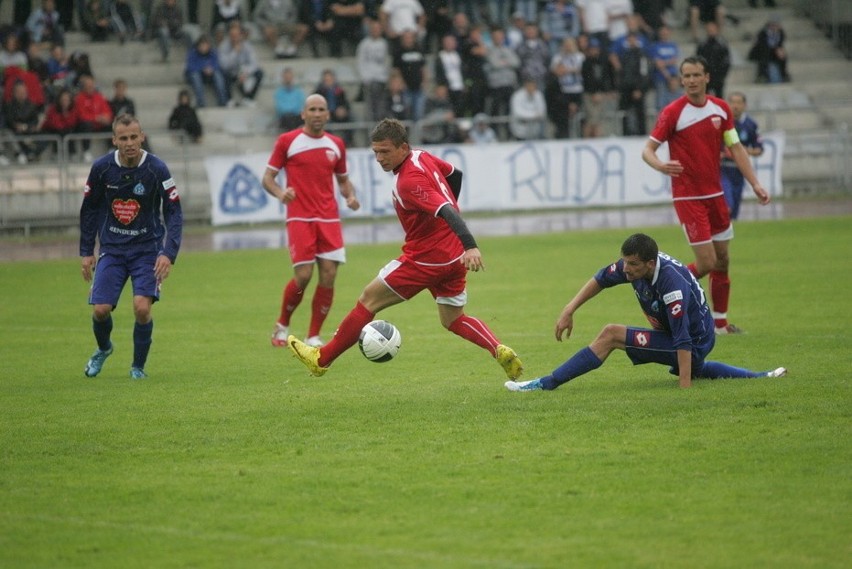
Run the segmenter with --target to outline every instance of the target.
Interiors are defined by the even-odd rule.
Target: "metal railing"
[[[83,187],[91,165],[72,159],[71,144],[79,146],[85,138],[92,141],[92,154],[103,154],[111,140],[110,132],[65,135],[29,135],[2,139],[4,143],[25,141],[49,146],[36,164],[0,166],[0,231],[29,233],[35,228],[67,228],[76,226]],[[818,168],[813,171],[814,188],[826,188],[834,192],[852,193],[852,162],[848,158],[852,153],[852,133],[847,123],[840,123],[837,127],[787,133],[785,156],[789,159],[802,159]],[[156,141],[168,136],[174,138],[177,143],[165,158],[181,190],[185,213],[186,219],[204,222],[209,221],[209,188],[203,161],[209,150],[172,131],[152,131],[152,138]],[[356,146],[366,147],[374,122],[329,123],[330,132],[350,131]],[[421,120],[421,124],[410,123],[413,144],[420,144],[424,127],[447,125],[438,121],[432,124]],[[616,135],[620,134],[622,113],[614,113],[607,117]],[[498,132],[508,126],[509,117],[496,117],[488,121]],[[569,132],[572,137],[579,132],[584,116],[577,114]],[[235,148],[239,148],[239,137],[235,137]],[[467,123],[456,125],[466,129]]]

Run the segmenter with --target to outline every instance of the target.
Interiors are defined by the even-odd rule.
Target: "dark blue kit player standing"
[[[145,135],[138,120],[132,115],[122,114],[113,121],[113,143],[117,149],[95,160],[89,174],[80,213],[80,243],[81,269],[84,280],[92,283],[89,302],[93,307],[93,329],[98,347],[86,365],[85,376],[95,377],[114,350],[110,337],[113,325],[111,313],[118,303],[123,288],[129,277],[132,283],[135,324],[133,335],[134,353],[129,376],[134,379],[147,378],[144,368],[152,339],[153,323],[151,312],[153,303],[159,299],[161,282],[167,278],[180,249],[183,218],[178,191],[169,169],[161,159],[142,149]],[[95,257],[96,240],[99,246],[97,261]]]
[[[756,372],[722,363],[705,360],[715,344],[714,321],[703,290],[689,269],[680,262],[659,251],[657,244],[651,237],[640,233],[631,236],[622,244],[620,260],[602,269],[586,283],[562,311],[555,327],[556,340],[562,341],[563,335],[569,338],[573,328],[573,314],[586,302],[606,288],[631,283],[641,308],[652,327],[648,329],[616,324],[607,324],[591,344],[578,352],[549,375],[523,382],[507,381],[504,386],[511,391],[552,390],[581,375],[600,367],[615,349],[624,350],[634,364],[655,363],[670,366],[671,373],[678,376],[680,387],[690,387],[692,378],[735,378],[782,377],[788,372],[783,366],[770,371]]]

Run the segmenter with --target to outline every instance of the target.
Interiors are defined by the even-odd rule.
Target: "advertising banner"
[[[670,179],[646,165],[641,157],[646,137],[615,138],[502,143],[487,145],[462,144],[423,147],[460,168],[465,175],[460,201],[462,211],[505,211],[600,207],[624,207],[670,202]],[[260,153],[241,156],[212,156],[205,160],[212,200],[212,224],[217,225],[279,221],[284,219],[285,208],[262,189],[261,182],[269,154]],[[358,212],[349,211],[338,194],[342,218],[394,215],[391,192],[394,176],[381,170],[370,149],[348,149],[347,154],[348,170],[362,207]],[[763,134],[764,154],[752,160],[763,187],[774,197],[782,194],[781,174],[785,137],[782,131]],[[667,146],[663,145],[657,152],[662,159],[667,155]],[[281,171],[278,183],[285,185],[285,176]],[[745,197],[754,197],[747,188]]]

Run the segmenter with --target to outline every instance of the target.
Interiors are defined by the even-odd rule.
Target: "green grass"
[[[129,290],[115,313],[115,353],[95,380],[83,377],[82,368],[94,345],[79,261],[0,264],[0,567],[221,567],[420,568],[639,567],[846,567],[852,553],[849,341],[852,222],[847,218],[738,224],[733,249],[731,318],[749,334],[719,339],[713,358],[761,370],[787,365],[791,375],[779,380],[701,381],[684,391],[662,366],[634,367],[618,352],[602,368],[551,393],[506,393],[501,369],[480,350],[442,330],[427,293],[381,314],[403,331],[403,348],[395,361],[377,366],[350,350],[321,379],[311,378],[285,350],[272,350],[267,341],[289,265],[283,250],[183,254],[155,309],[155,338],[145,381],[129,381],[132,321]],[[617,258],[625,229],[479,240],[488,271],[469,275],[470,313],[481,318],[524,358],[528,378],[549,371],[589,342],[607,322],[644,324],[629,286],[607,291],[580,310],[573,339],[560,345],[553,338],[553,324],[563,305],[598,268]],[[327,333],[341,320],[366,282],[399,250],[395,245],[348,247],[350,262],[342,269]],[[665,251],[686,260],[691,256],[678,227],[651,229]],[[304,334],[310,299],[298,310],[294,332]]]

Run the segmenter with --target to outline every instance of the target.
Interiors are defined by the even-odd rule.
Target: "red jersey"
[[[113,112],[108,102],[101,93],[96,91],[91,94],[81,91],[74,97],[74,106],[77,110],[80,122],[95,122],[98,116],[105,115],[109,117],[110,123],[113,119]]]
[[[278,137],[266,167],[276,171],[284,169],[286,174],[286,185],[295,188],[296,197],[287,207],[287,219],[307,221],[339,221],[339,210],[334,191],[334,175],[347,175],[345,143],[338,137],[327,132],[318,137],[311,136],[300,128],[282,134]]]
[[[690,103],[686,96],[682,96],[663,109],[649,138],[659,143],[668,142],[670,159],[679,161],[685,170],[677,177],[672,177],[672,191],[674,200],[710,198],[723,194],[720,173],[720,150],[725,132],[735,128],[732,113],[727,103],[722,99],[707,95],[704,106],[696,106]]]
[[[458,205],[445,178],[455,170],[451,164],[422,150],[413,150],[405,160],[394,170],[395,182],[393,193],[393,202],[398,217],[405,232],[405,241],[402,248],[403,254],[417,264],[428,265],[448,265],[458,260],[464,252],[461,242],[445,221],[437,216],[440,207],[452,207],[458,211]]]
[[[78,114],[75,107],[72,107],[65,112],[58,110],[55,105],[50,105],[46,111],[44,121],[41,127],[43,131],[53,133],[66,133],[71,132],[77,127],[79,120]]]

